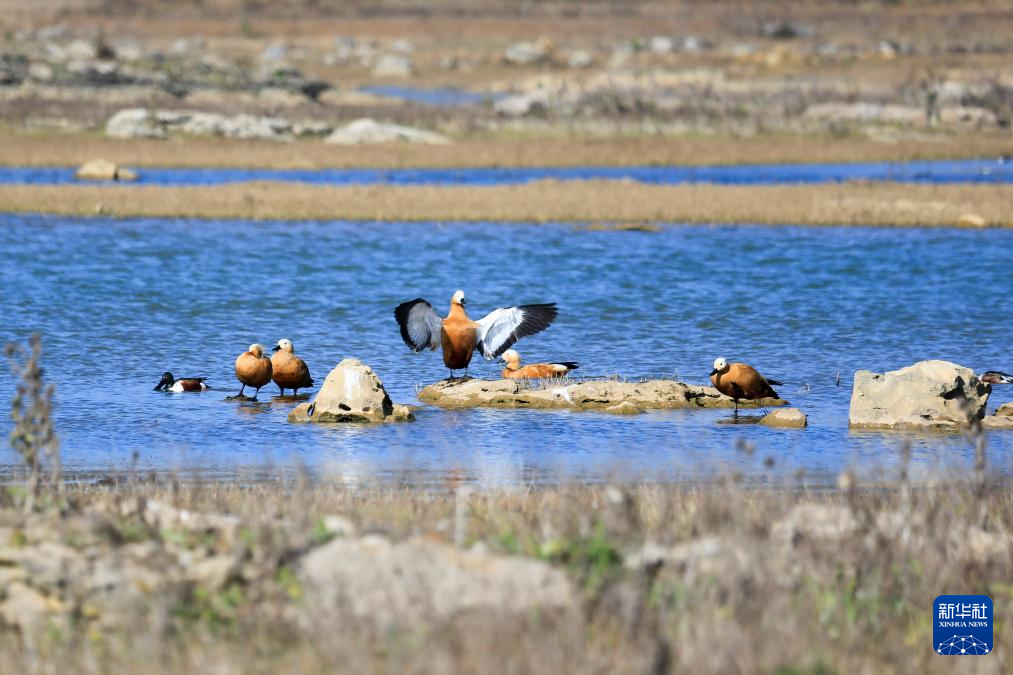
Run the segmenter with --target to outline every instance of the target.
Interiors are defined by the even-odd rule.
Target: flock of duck
[[[548,328],[559,314],[555,303],[529,304],[496,309],[477,321],[472,320],[465,311],[466,299],[463,291],[459,290],[452,295],[448,316],[441,318],[426,299],[418,298],[398,305],[393,312],[404,342],[414,353],[441,348],[444,363],[450,371],[450,379],[454,379],[454,372],[463,369],[466,377],[475,350],[488,360],[499,358],[505,362],[501,377],[509,379],[538,379],[564,376],[579,367],[577,363],[567,361],[521,365],[521,355],[511,347],[519,340]],[[299,390],[314,384],[305,360],[295,355],[292,340],[283,337],[274,345],[272,356],[268,359],[261,344],[253,344],[235,360],[235,374],[242,386],[235,398],[243,398],[246,387],[255,388],[254,401],[261,388],[273,380],[283,395],[288,388],[297,396]],[[735,362],[730,363],[723,356],[714,361],[709,380],[719,392],[733,399],[736,411],[739,401],[780,397],[772,386],[782,386],[783,382],[766,378],[750,365]],[[208,386],[202,377],[174,378],[171,372],[165,372],[155,389],[175,393],[207,390]],[[1013,375],[989,370],[979,379],[990,384],[1013,384]]]

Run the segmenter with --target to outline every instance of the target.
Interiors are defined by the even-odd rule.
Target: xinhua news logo
[[[987,655],[993,650],[993,602],[987,595],[941,595],[934,600],[934,649],[938,655]]]

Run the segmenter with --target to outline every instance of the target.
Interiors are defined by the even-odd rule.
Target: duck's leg
[[[236,397],[241,397],[244,395],[245,387],[246,386],[245,383],[242,383],[241,391],[238,393]]]
[[[738,400],[737,398],[733,398],[734,408],[734,412],[733,416],[736,420],[738,417]]]
[[[257,387],[257,388],[254,395],[251,400],[257,400],[257,398],[259,394],[259,388],[261,387]]]
[[[448,381],[453,380],[455,379],[454,375],[454,371],[453,369],[449,369],[450,374],[448,378]]]

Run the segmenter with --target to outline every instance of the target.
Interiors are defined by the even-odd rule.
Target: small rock
[[[137,138],[160,138],[165,136],[165,132],[156,122],[154,115],[148,110],[141,108],[119,110],[108,121],[106,125],[106,135],[116,138],[132,139]]]
[[[772,538],[779,539],[794,544],[801,540],[806,540],[822,542],[835,541],[853,535],[860,525],[849,508],[844,506],[817,504],[800,504],[792,509],[788,515],[773,525],[771,531]]]
[[[221,590],[232,580],[237,576],[239,569],[239,561],[236,557],[228,555],[210,557],[195,563],[187,569],[187,578],[192,581],[213,592]]]
[[[54,74],[53,68],[48,63],[42,62],[32,62],[28,68],[28,77],[37,82],[48,82],[52,81]]]
[[[529,93],[509,96],[497,100],[494,104],[494,111],[502,116],[514,118],[536,113],[543,113],[548,109],[549,95],[547,91],[537,91]]]
[[[503,59],[506,63],[524,66],[537,64],[545,61],[548,57],[548,43],[541,40],[536,42],[520,42],[512,44],[504,51]]]
[[[996,411],[995,414],[997,416],[1009,416],[1013,417],[1013,402],[1003,403]]]
[[[396,142],[404,142],[439,145],[450,144],[449,139],[439,134],[419,129],[397,125],[381,123],[369,118],[363,118],[354,121],[343,127],[337,129],[325,139],[325,143],[343,145],[374,144]]]
[[[793,428],[805,428],[807,425],[807,417],[799,408],[783,408],[769,413],[760,420],[760,424],[774,427]]]
[[[97,57],[95,46],[92,42],[81,39],[73,41],[64,48],[64,53],[68,59],[77,60],[90,60]]]
[[[969,228],[982,228],[987,227],[988,224],[984,217],[978,214],[972,213],[965,213],[958,218],[957,225],[958,227]]]
[[[648,47],[650,51],[656,54],[668,54],[675,50],[675,42],[671,37],[660,35],[651,37],[648,43]]]
[[[0,620],[7,625],[25,631],[36,629],[44,626],[51,612],[51,607],[46,598],[31,588],[19,582],[15,582],[8,586],[6,592],[6,598],[0,606]]]
[[[605,408],[604,412],[617,415],[636,415],[644,413],[644,410],[634,403],[628,401],[624,401],[615,405]]]
[[[574,69],[582,69],[590,67],[593,63],[593,56],[588,50],[576,50],[567,55],[567,66]]]
[[[412,62],[406,55],[400,54],[383,54],[376,62],[371,70],[371,76],[379,78],[409,78],[412,74]]]
[[[129,169],[124,168],[119,166],[113,162],[103,159],[95,159],[87,162],[77,169],[75,173],[75,178],[83,180],[105,180],[132,181],[137,179],[137,174]]]
[[[992,415],[984,418],[981,422],[983,428],[990,430],[1008,430],[1013,429],[1013,416],[1007,415]]]

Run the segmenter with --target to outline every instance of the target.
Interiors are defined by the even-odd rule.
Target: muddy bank
[[[447,408],[471,408],[475,407],[579,410],[603,411],[618,414],[635,414],[645,409],[733,408],[733,401],[712,387],[691,385],[671,380],[651,380],[643,382],[612,382],[606,381],[572,382],[566,379],[557,382],[544,381],[535,384],[514,380],[486,380],[469,378],[465,380],[440,381],[421,390],[418,397],[421,401]],[[742,402],[739,407],[779,406],[788,403],[780,399],[764,399],[754,402]]]

